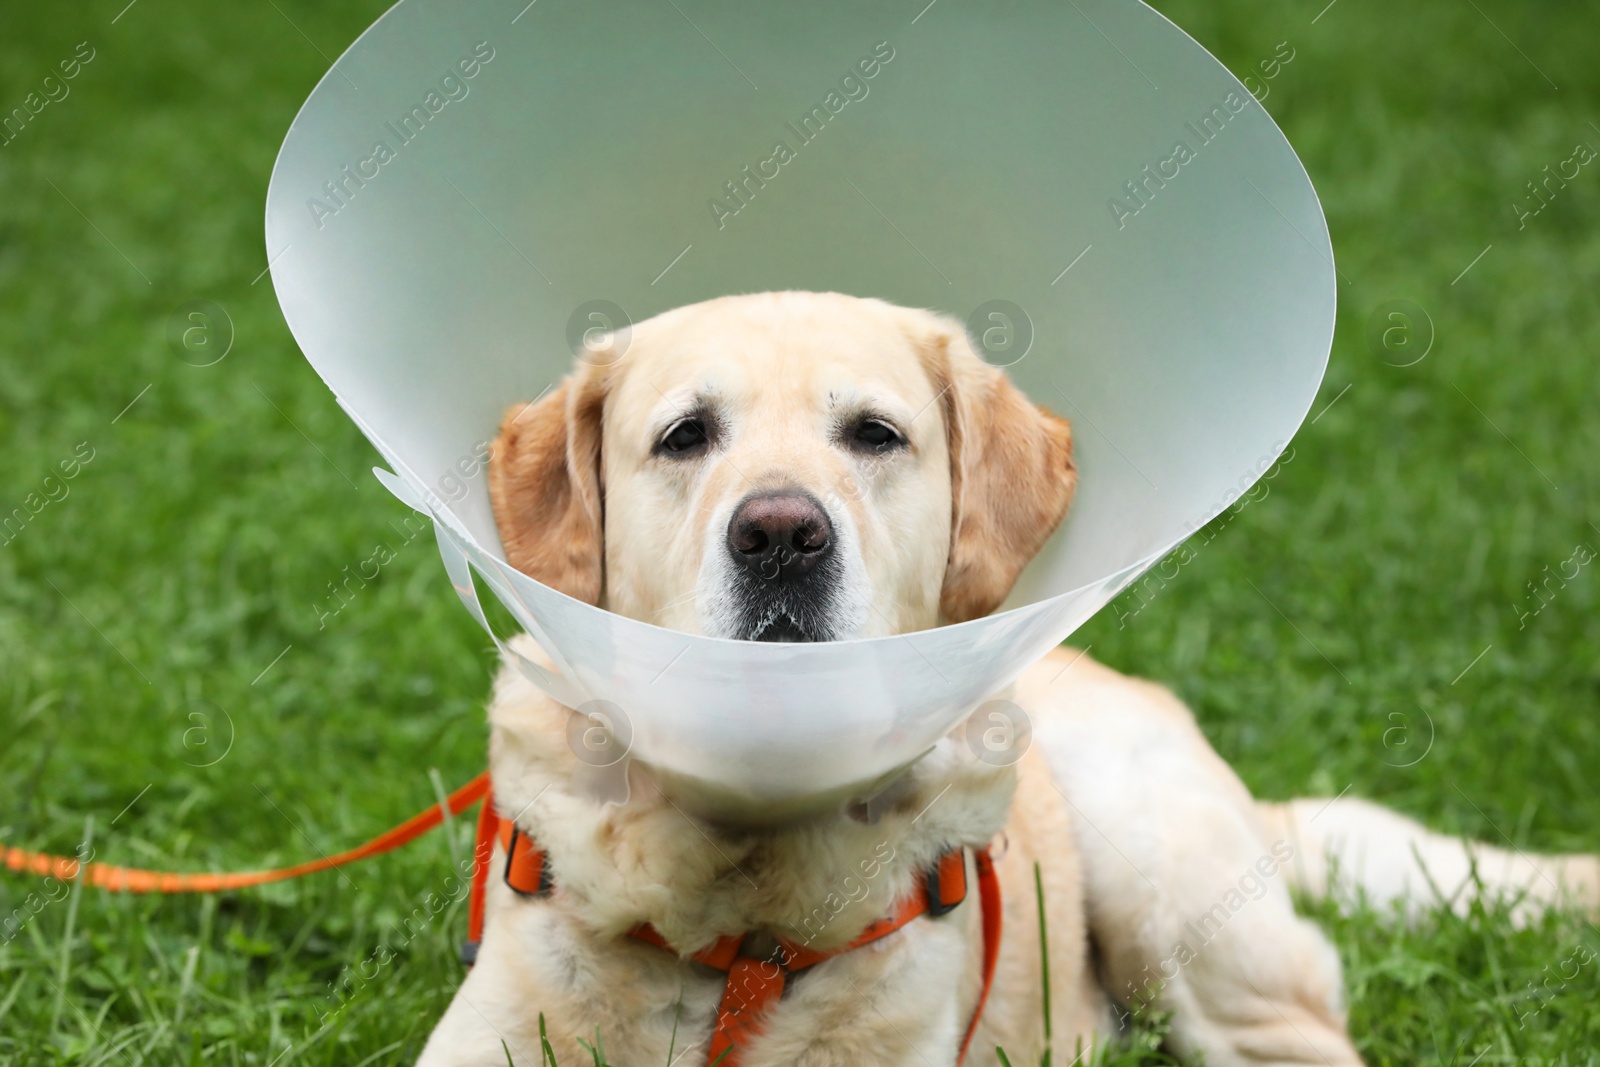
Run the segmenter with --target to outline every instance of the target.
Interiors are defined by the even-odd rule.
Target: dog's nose
[[[728,526],[727,542],[731,555],[757,577],[767,580],[793,580],[806,574],[832,550],[833,534],[831,523],[821,505],[807,493],[790,490],[757,495],[746,499],[736,510]]]

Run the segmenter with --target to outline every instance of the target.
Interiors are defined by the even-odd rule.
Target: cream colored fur
[[[1014,767],[979,763],[956,729],[871,805],[780,830],[737,830],[691,819],[655,787],[648,766],[630,765],[631,801],[618,807],[595,800],[566,741],[569,715],[508,667],[500,673],[489,710],[497,807],[549,850],[557,890],[547,899],[521,899],[492,877],[481,953],[421,1056],[424,1066],[540,1064],[539,1015],[561,1063],[589,1061],[576,1041],[600,1035],[612,1064],[703,1064],[724,976],[684,958],[722,935],[749,932],[754,950],[777,935],[825,948],[845,944],[909,890],[918,870],[950,846],[994,843],[1004,895],[1005,938],[997,978],[968,1063],[994,1064],[997,1043],[1018,1063],[1037,1063],[1045,1047],[1035,863],[1045,888],[1054,1062],[1066,1065],[1093,1043],[1116,1039],[1121,1009],[1142,1002],[1173,1011],[1172,1047],[1213,1064],[1359,1064],[1344,1025],[1338,956],[1316,926],[1296,916],[1289,890],[1326,891],[1335,872],[1383,900],[1420,897],[1418,854],[1448,889],[1461,881],[1468,847],[1359,800],[1257,804],[1172,694],[1061,648],[1026,673],[1009,693],[1033,720],[1034,744]],[[544,582],[623,613],[689,632],[719,632],[717,536],[749,486],[800,486],[823,500],[842,537],[859,635],[911,630],[992,610],[1065,509],[1074,481],[1066,424],[1033,407],[972,353],[952,319],[834,294],[785,293],[729,298],[674,311],[636,327],[622,363],[586,366],[541,404],[511,410],[496,452],[493,493],[509,560]],[[952,1064],[978,994],[981,941],[976,894],[947,917],[919,919],[886,938],[824,962],[797,977],[743,1054],[743,1065]],[[1526,890],[1535,902],[1600,898],[1600,870],[1592,857],[1532,858],[1479,849],[1480,872],[1492,892]],[[709,386],[723,405],[726,437],[694,465],[658,463],[649,448],[674,409]],[[893,418],[909,439],[905,452],[864,462],[835,446],[835,417],[860,400]],[[638,923],[652,922],[678,952],[662,951],[625,936]],[[517,646],[537,661],[544,655],[526,635]]]

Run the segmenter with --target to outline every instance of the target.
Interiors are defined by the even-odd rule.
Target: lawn
[[[263,272],[262,205],[275,150],[300,103],[330,62],[386,5],[97,0],[87,5],[12,5],[0,18],[0,113],[8,113],[66,60],[77,75],[0,153],[0,513],[36,494],[49,500],[0,553],[0,842],[162,869],[232,869],[287,863],[358,842],[420,808],[482,768],[492,648],[451,594],[431,540],[366,472],[377,458],[297,352]],[[1600,577],[1573,562],[1600,547],[1600,237],[1600,165],[1588,164],[1543,202],[1527,186],[1600,140],[1600,10],[1580,3],[1428,0],[1382,11],[1368,1],[1165,0],[1158,7],[1255,86],[1307,165],[1327,213],[1342,277],[1331,368],[1311,420],[1263,491],[1195,536],[1188,561],[1126,593],[1074,638],[1117,667],[1164,680],[1193,704],[1210,739],[1261,796],[1350,792],[1380,799],[1437,827],[1527,849],[1600,849]],[[24,910],[0,939],[0,1063],[385,1064],[410,1062],[459,981],[460,904],[419,928],[401,924],[442,883],[469,833],[459,826],[398,854],[330,875],[225,896],[138,898],[80,889],[30,912],[37,879],[0,874],[0,923]],[[1514,930],[1501,908],[1404,924],[1385,914],[1315,908],[1344,954],[1353,1032],[1371,1064],[1600,1063],[1600,933],[1572,915]],[[233,340],[225,360],[178,359],[168,337],[177,308],[204,299],[225,309]],[[382,546],[395,557],[340,611],[328,591]],[[1411,348],[1381,342],[1395,300],[1413,301]]]

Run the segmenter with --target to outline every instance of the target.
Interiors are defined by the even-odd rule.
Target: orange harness
[[[469,967],[475,960],[484,924],[484,902],[493,847],[497,839],[508,854],[503,878],[514,891],[529,897],[547,896],[553,889],[547,858],[537,845],[495,810],[487,771],[452,793],[443,805],[433,806],[356,848],[290,867],[246,872],[208,873],[161,872],[91,862],[81,869],[77,859],[0,846],[6,868],[69,881],[79,879],[107,891],[139,893],[206,893],[246,888],[307,875],[392,851],[442,824],[447,810],[457,816],[481,800],[469,903],[469,937],[462,958]],[[891,915],[871,925],[847,946],[823,952],[781,938],[769,958],[741,956],[744,937],[728,934],[690,958],[728,974],[707,1059],[711,1067],[739,1067],[739,1041],[760,1031],[761,1016],[783,993],[788,976],[891,934],[920,916],[938,917],[956,908],[967,896],[965,850],[957,847],[947,852],[921,876],[912,894]],[[965,1058],[991,989],[998,959],[1001,931],[1000,887],[988,848],[973,849],[982,915],[983,945],[981,990],[956,1062]],[[633,938],[668,951],[675,951],[654,927],[645,923],[630,932]]]
[[[744,935],[725,935],[690,958],[727,975],[707,1058],[709,1067],[739,1067],[741,1042],[760,1032],[761,1016],[782,997],[789,976],[851,950],[879,940],[924,915],[937,919],[962,903],[967,896],[966,850],[959,847],[947,851],[921,875],[911,895],[904,899],[894,913],[870,925],[858,937],[842,947],[823,951],[779,937],[774,952],[761,958],[743,955]],[[497,839],[507,855],[503,878],[512,891],[529,898],[547,897],[554,889],[548,859],[535,841],[494,810],[492,790],[478,816],[476,856],[487,857]],[[982,980],[979,997],[962,1042],[957,1063],[965,1059],[991,988],[999,953],[1002,912],[999,883],[988,848],[973,850],[978,879],[983,935]],[[476,864],[469,902],[469,938],[463,949],[463,962],[472,965],[482,936],[489,863]],[[629,932],[633,938],[669,952],[677,951],[652,924],[644,923]]]

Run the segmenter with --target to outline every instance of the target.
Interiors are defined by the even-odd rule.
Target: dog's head
[[[1001,372],[974,355],[960,322],[942,315],[834,293],[782,292],[722,298],[669,311],[632,328],[625,349],[613,360],[605,338],[557,389],[507,412],[490,464],[490,494],[508,562],[533,578],[590,604],[671,629],[738,640],[809,641],[887,635],[972,619],[994,610],[1064,515],[1076,482],[1067,422],[1030,403]]]

